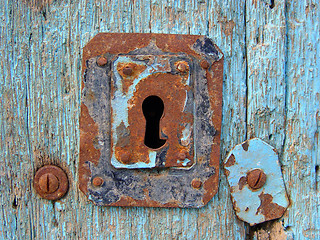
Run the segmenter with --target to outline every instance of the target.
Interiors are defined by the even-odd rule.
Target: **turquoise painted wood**
[[[117,0],[0,0],[0,51],[1,55],[0,64],[0,126],[1,130],[0,147],[0,188],[1,194],[0,239],[320,239],[320,139],[320,5],[318,0],[189,0],[133,0],[129,1]],[[79,118],[82,47],[98,32],[139,32],[193,34],[207,35],[215,41],[225,54],[223,102],[223,117],[221,159],[237,144],[252,137],[259,137],[279,150],[282,172],[291,203],[289,208],[282,219],[254,227],[250,227],[236,218],[232,206],[226,179],[222,171],[219,192],[206,207],[198,209],[118,208],[96,207],[78,190]],[[67,196],[60,201],[53,203],[39,198],[32,187],[32,180],[36,169],[47,163],[59,164],[68,172],[71,187]],[[274,1],[274,8],[269,7]]]

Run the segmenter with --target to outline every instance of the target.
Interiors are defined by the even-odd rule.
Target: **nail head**
[[[191,183],[192,187],[198,189],[202,186],[202,182],[198,179],[193,179]]]
[[[97,63],[99,66],[103,66],[107,64],[108,61],[107,60],[105,57],[102,56],[98,58]]]
[[[100,177],[95,177],[92,182],[94,186],[98,187],[102,185],[104,182],[104,180]]]

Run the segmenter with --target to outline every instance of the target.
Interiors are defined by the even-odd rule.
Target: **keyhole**
[[[146,120],[146,126],[144,142],[145,145],[150,148],[155,149],[159,148],[165,144],[166,140],[164,139],[160,139],[160,120],[163,114],[164,109],[164,105],[162,99],[157,96],[149,96],[143,101],[142,108],[144,116]]]

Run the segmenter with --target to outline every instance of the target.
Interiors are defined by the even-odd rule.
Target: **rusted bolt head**
[[[193,179],[191,183],[192,187],[198,189],[202,186],[202,182],[198,179]]]
[[[120,161],[125,164],[131,163],[130,162],[130,157],[131,157],[129,152],[125,151],[123,151],[122,153],[121,151],[120,157]]]
[[[44,173],[39,179],[39,186],[41,190],[45,193],[52,193],[56,191],[58,189],[59,185],[59,181],[57,177],[51,173]]]
[[[266,174],[260,169],[256,169],[249,171],[247,174],[247,182],[249,186],[253,189],[259,189],[264,186],[264,185],[266,181]]]
[[[188,71],[189,69],[189,67],[186,62],[180,61],[182,62],[178,62],[176,65],[177,70],[182,73],[184,73]]]
[[[177,156],[178,160],[183,161],[187,158],[187,151],[183,150],[181,151],[177,154]]]
[[[204,69],[208,69],[210,65],[209,65],[208,61],[207,61],[203,59],[200,63],[200,66]]]
[[[103,66],[107,64],[108,61],[107,60],[105,57],[102,56],[98,58],[97,63],[99,66]]]
[[[128,76],[131,76],[133,72],[133,69],[129,66],[125,66],[127,67],[124,67],[122,71],[123,73],[124,74]]]
[[[34,186],[37,193],[43,198],[50,200],[57,200],[61,198],[67,193],[69,184],[67,176],[65,172],[60,168],[56,166],[52,165],[46,165],[38,170],[35,175],[34,180]]]
[[[92,180],[92,184],[97,187],[101,186],[104,182],[104,180],[100,177],[96,177]]]

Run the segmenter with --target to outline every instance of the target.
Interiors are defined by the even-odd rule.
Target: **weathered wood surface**
[[[121,0],[58,0],[54,1],[0,0],[1,24],[0,37],[1,67],[0,76],[1,130],[0,149],[1,211],[0,235],[2,239],[249,239],[320,239],[320,158],[319,141],[320,114],[320,5],[318,0],[246,0],[201,0],[197,1]],[[140,32],[198,34],[206,35],[213,39],[225,54],[223,120],[221,154],[222,160],[233,146],[251,137],[260,137],[278,149],[286,187],[292,203],[283,219],[251,228],[236,218],[233,211],[226,179],[222,172],[219,192],[207,206],[201,209],[113,208],[97,207],[87,200],[77,187],[77,179],[79,144],[79,115],[82,47],[98,32]],[[39,198],[32,187],[32,180],[36,169],[46,163],[56,163],[68,171],[71,187],[68,195],[60,201],[53,203]]]

